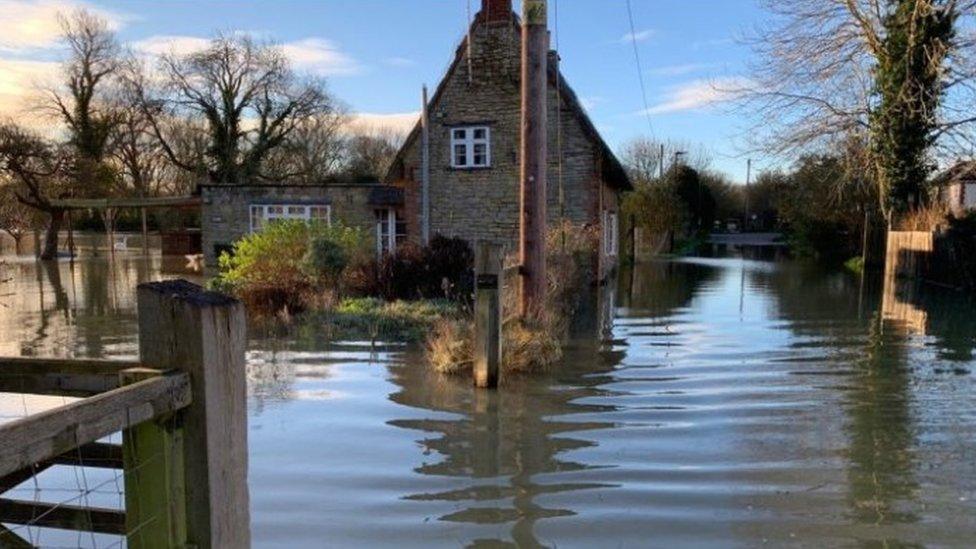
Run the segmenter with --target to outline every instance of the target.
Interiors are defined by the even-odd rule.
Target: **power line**
[[[626,4],[630,29],[630,33],[641,92],[644,109],[644,113],[647,121],[649,131],[652,139],[654,138],[654,132],[647,95],[646,87],[639,52],[639,48],[637,42],[637,36],[632,7],[631,0],[626,0]]]

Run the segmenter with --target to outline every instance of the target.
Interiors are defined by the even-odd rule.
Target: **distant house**
[[[939,201],[946,205],[950,212],[957,217],[976,209],[976,161],[962,161],[939,175],[932,181],[938,192]]]
[[[510,250],[517,249],[520,204],[519,181],[521,29],[519,19],[512,11],[512,0],[484,0],[467,36],[455,52],[452,64],[429,101],[430,234],[507,244]],[[614,264],[618,253],[618,206],[621,193],[633,188],[623,167],[599,134],[571,87],[557,70],[556,52],[550,52],[548,128],[548,219],[551,226],[563,219],[601,229],[601,265]],[[384,181],[405,191],[403,222],[409,239],[419,242],[421,231],[421,130],[419,122],[404,142]]]
[[[330,223],[338,220],[348,226],[363,229],[378,254],[394,249],[405,237],[405,229],[401,221],[404,200],[403,189],[382,185],[377,181],[367,182],[330,182],[317,185],[201,185],[200,190],[202,203],[201,218],[202,246],[207,268],[216,267],[216,260],[222,251],[230,250],[234,242],[246,235],[259,230],[270,222],[283,219],[319,220]]]

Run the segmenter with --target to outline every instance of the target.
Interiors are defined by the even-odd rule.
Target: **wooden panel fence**
[[[923,277],[934,249],[934,236],[933,232],[909,231],[889,231],[887,239],[887,245],[885,271],[886,276],[898,278],[918,278]]]
[[[0,425],[0,547],[33,547],[31,532],[42,527],[123,536],[129,548],[168,547],[233,548],[250,546],[246,451],[245,320],[241,303],[181,280],[139,285],[140,358],[139,362],[24,358],[0,358],[0,392],[76,397],[80,399]],[[124,479],[124,509],[101,508],[88,503],[88,497],[100,487],[83,486],[75,497],[58,501],[28,501],[2,496],[52,467],[65,465],[123,471],[105,483]],[[106,437],[121,431],[122,445],[105,442]]]

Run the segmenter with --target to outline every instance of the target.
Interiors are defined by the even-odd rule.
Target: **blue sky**
[[[325,76],[334,94],[367,120],[403,126],[418,109],[421,84],[436,86],[466,28],[468,0],[197,0],[193,1],[131,0],[0,0],[0,14],[17,30],[0,39],[0,102],[26,88],[32,71],[50,73],[60,51],[50,35],[55,10],[84,5],[106,14],[113,22],[121,39],[149,52],[190,46],[218,31],[246,31],[279,41],[301,69]],[[703,144],[710,150],[714,166],[740,182],[745,180],[745,153],[738,145],[749,121],[732,110],[711,84],[745,77],[749,51],[735,41],[764,17],[754,0],[632,0],[638,45],[647,89],[654,137]],[[558,39],[565,74],[611,146],[617,149],[629,139],[650,133],[641,95],[625,0],[550,0],[550,25],[555,32],[555,13],[558,6]],[[469,0],[473,13],[480,9],[481,0]]]

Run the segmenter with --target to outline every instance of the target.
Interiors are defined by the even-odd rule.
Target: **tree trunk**
[[[51,260],[57,258],[58,250],[58,240],[60,231],[64,216],[64,210],[56,209],[50,212],[50,222],[45,235],[45,240],[43,250],[40,256],[41,260]]]

